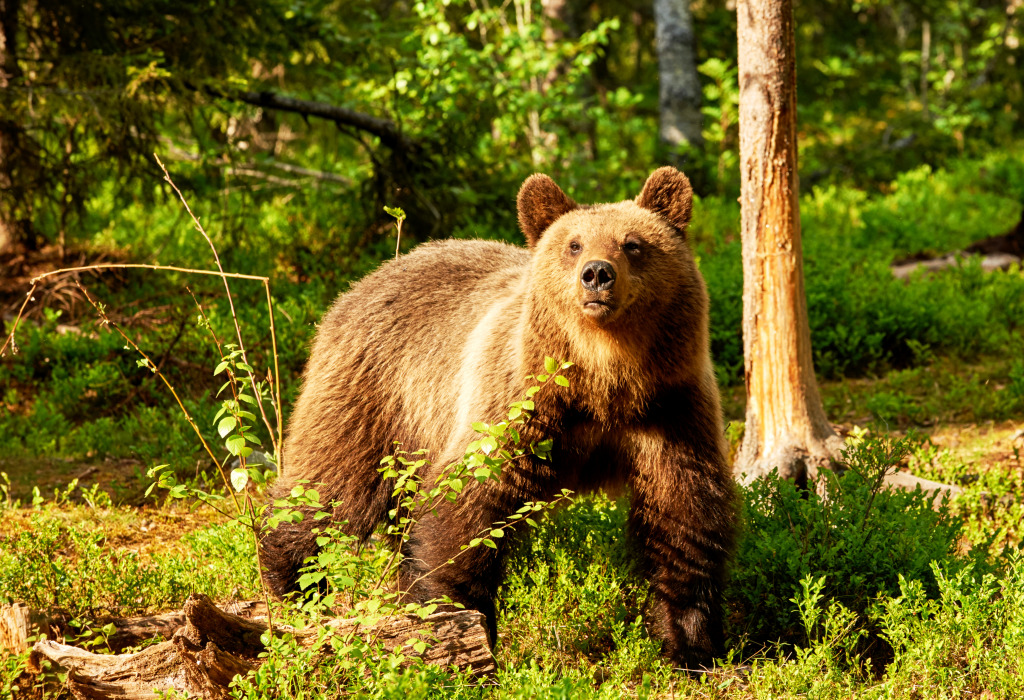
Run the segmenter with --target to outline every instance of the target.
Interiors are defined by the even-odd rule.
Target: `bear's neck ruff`
[[[644,413],[658,381],[653,375],[647,339],[643,333],[624,324],[601,326],[581,315],[575,322],[567,324],[539,323],[531,331],[531,352],[527,353],[525,371],[530,373],[541,367],[546,356],[573,362],[575,366],[566,372],[570,383],[563,400],[569,407],[583,411],[602,423],[618,424],[632,422]]]

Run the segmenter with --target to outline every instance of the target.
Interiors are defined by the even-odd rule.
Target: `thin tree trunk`
[[[697,149],[703,149],[701,101],[701,85],[696,65],[694,45],[695,39],[694,27],[688,0],[653,0],[659,70],[659,83],[660,137],[663,144],[667,146],[676,154],[687,145]]]
[[[13,165],[12,161],[18,138],[18,126],[7,118],[11,111],[12,94],[11,85],[20,74],[17,62],[16,39],[18,24],[19,0],[0,0],[0,253],[4,253],[19,239],[13,189]]]
[[[549,47],[555,43],[566,39],[566,29],[570,28],[571,20],[569,11],[568,0],[541,0],[543,15],[545,19],[544,34],[545,42]]]
[[[745,375],[747,399],[746,430],[735,469],[749,481],[777,468],[781,477],[802,480],[827,464],[843,445],[825,417],[814,374],[804,288],[798,194],[796,120],[796,79],[792,0],[740,0],[737,10],[738,18],[740,100],[739,113],[740,128],[744,333]]]
[[[928,91],[929,83],[928,73],[930,72],[931,30],[930,21],[924,20],[922,23],[922,38],[921,55],[920,96],[923,116],[927,120],[931,120]]]

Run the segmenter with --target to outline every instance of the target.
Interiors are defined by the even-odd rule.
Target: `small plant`
[[[396,237],[395,258],[398,258],[400,249],[402,228],[403,223],[406,218],[406,213],[401,207],[395,207],[385,206],[384,210],[387,214],[395,219],[396,233]]]
[[[422,655],[432,642],[428,633],[410,638],[407,649],[386,650],[377,642],[377,631],[386,620],[399,615],[427,618],[441,605],[462,606],[446,598],[421,602],[407,600],[397,585],[403,545],[410,537],[419,518],[435,510],[443,501],[455,502],[465,490],[498,478],[511,463],[530,454],[545,460],[551,451],[550,441],[524,445],[519,431],[532,417],[536,398],[547,385],[568,386],[568,381],[562,372],[572,364],[545,358],[545,372],[532,377],[539,383],[529,388],[524,399],[511,405],[506,419],[494,424],[475,423],[473,427],[481,437],[470,444],[461,460],[448,466],[431,482],[423,482],[422,472],[429,463],[423,450],[410,453],[400,449],[382,460],[381,473],[392,481],[396,503],[382,532],[392,547],[361,547],[356,539],[343,533],[344,523],[330,523],[315,529],[320,552],[301,572],[299,584],[306,592],[295,611],[307,625],[319,624],[340,606],[346,607],[346,617],[356,624],[343,628],[325,629],[312,645],[301,644],[288,635],[265,637],[268,659],[256,673],[234,681],[240,697],[253,699],[273,696],[284,691],[301,694],[313,688],[362,686],[370,677],[386,687],[394,682],[433,685],[452,682],[445,672],[414,665],[410,671],[400,671]],[[496,548],[496,542],[521,523],[537,528],[534,517],[572,499],[566,490],[550,502],[528,502],[504,520],[492,524],[462,546],[462,553],[481,546]],[[324,522],[330,515],[319,503],[316,492],[300,483],[288,498],[276,500],[265,526],[303,517],[303,511],[316,510],[311,517]],[[436,568],[421,575],[410,586],[437,572]],[[309,679],[309,667],[315,667],[314,677]],[[460,554],[438,568],[451,564]],[[326,658],[319,652],[330,650]]]

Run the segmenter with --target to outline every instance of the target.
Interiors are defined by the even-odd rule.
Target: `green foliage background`
[[[402,250],[436,237],[487,237],[520,243],[514,195],[526,175],[546,171],[581,203],[635,197],[649,171],[677,160],[699,185],[690,236],[712,299],[712,351],[727,395],[743,383],[735,2],[691,1],[703,95],[705,149],[670,153],[658,139],[658,75],[651,7],[623,0],[567,0],[564,22],[547,20],[538,0],[235,0],[220,2],[5,0],[7,85],[0,89],[0,218],[18,240],[0,259],[0,309],[6,336],[33,274],[57,266],[116,260],[211,269],[210,251],[157,168],[157,152],[213,239],[226,269],[271,277],[286,418],[318,319],[339,291],[395,252],[395,230],[383,206],[404,209]],[[502,599],[501,689],[490,691],[430,670],[403,671],[397,659],[372,666],[373,682],[349,690],[370,697],[621,697],[694,693],[706,697],[824,697],[1017,696],[1024,625],[1018,472],[977,469],[921,438],[906,448],[915,471],[965,485],[967,497],[936,513],[919,497],[874,494],[870,481],[852,471],[831,485],[824,500],[771,479],[744,491],[745,531],[729,596],[731,661],[752,664],[751,676],[681,678],[662,662],[641,621],[646,590],[622,538],[626,504],[598,496],[559,512],[516,549]],[[944,255],[1016,226],[1024,203],[1024,137],[1020,3],[989,1],[824,0],[795,4],[804,267],[814,354],[828,413],[888,427],[930,426],[938,420],[1018,420],[1024,411],[1024,277],[1019,266],[987,273],[975,257],[934,275],[894,279],[890,264],[917,255]],[[155,464],[195,488],[218,489],[186,420],[154,375],[100,322],[72,284],[47,284],[38,290],[13,352],[0,359],[0,468],[12,478],[0,495],[29,502],[42,473],[71,476],[83,464],[121,466],[110,497],[77,495],[109,525],[136,517],[114,503],[141,503]],[[194,587],[215,595],[252,595],[252,543],[225,526],[199,530],[175,552],[151,557],[121,552],[94,526],[65,522],[68,492],[32,512],[29,526],[0,538],[0,597],[63,606],[77,616],[100,610],[125,615],[172,605]],[[196,320],[195,295],[221,339],[234,328],[220,283],[182,274],[117,271],[82,281],[172,380],[209,442],[214,444],[218,353]],[[232,282],[251,365],[271,367],[269,324],[258,283]],[[238,696],[275,698],[273,682],[305,687],[286,648]],[[0,657],[0,699],[20,675],[24,658]],[[265,106],[266,95],[304,100],[306,115]],[[336,670],[327,668],[316,682],[337,689]],[[878,380],[867,393],[856,389],[861,378]]]

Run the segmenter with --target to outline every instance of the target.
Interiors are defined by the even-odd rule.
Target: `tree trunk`
[[[7,118],[12,112],[13,93],[12,84],[21,74],[17,63],[16,38],[18,26],[19,0],[0,0],[0,254],[9,250],[20,238],[15,205],[16,196],[14,192],[14,166],[13,162],[19,134],[19,126]]]
[[[800,482],[817,477],[818,469],[831,467],[845,445],[826,419],[814,373],[803,278],[797,161],[795,44],[791,0],[740,0],[738,5],[739,91],[742,245],[744,275],[743,326],[747,406],[745,432],[734,470],[741,481],[749,482],[777,469],[780,476]],[[919,478],[906,472],[893,471],[884,478],[888,487],[929,492],[939,501],[943,497],[961,492],[960,488]]]
[[[795,51],[791,0],[741,0],[738,5],[740,162],[741,166],[742,245],[744,275],[743,324],[747,406],[745,435],[737,458],[736,471],[748,481],[766,474],[776,467],[783,478],[802,480],[828,464],[843,444],[825,418],[814,374],[803,279],[797,168]]]
[[[659,73],[660,140],[671,150],[677,165],[681,164],[680,150],[688,146],[698,149],[703,149],[701,101],[701,85],[696,65],[694,48],[695,34],[688,0],[653,0]]]
[[[569,11],[568,0],[542,0],[541,4],[545,21],[544,28],[544,38],[549,47],[555,43],[566,39],[566,30],[570,29],[574,37],[576,32],[571,27],[571,17]]]

